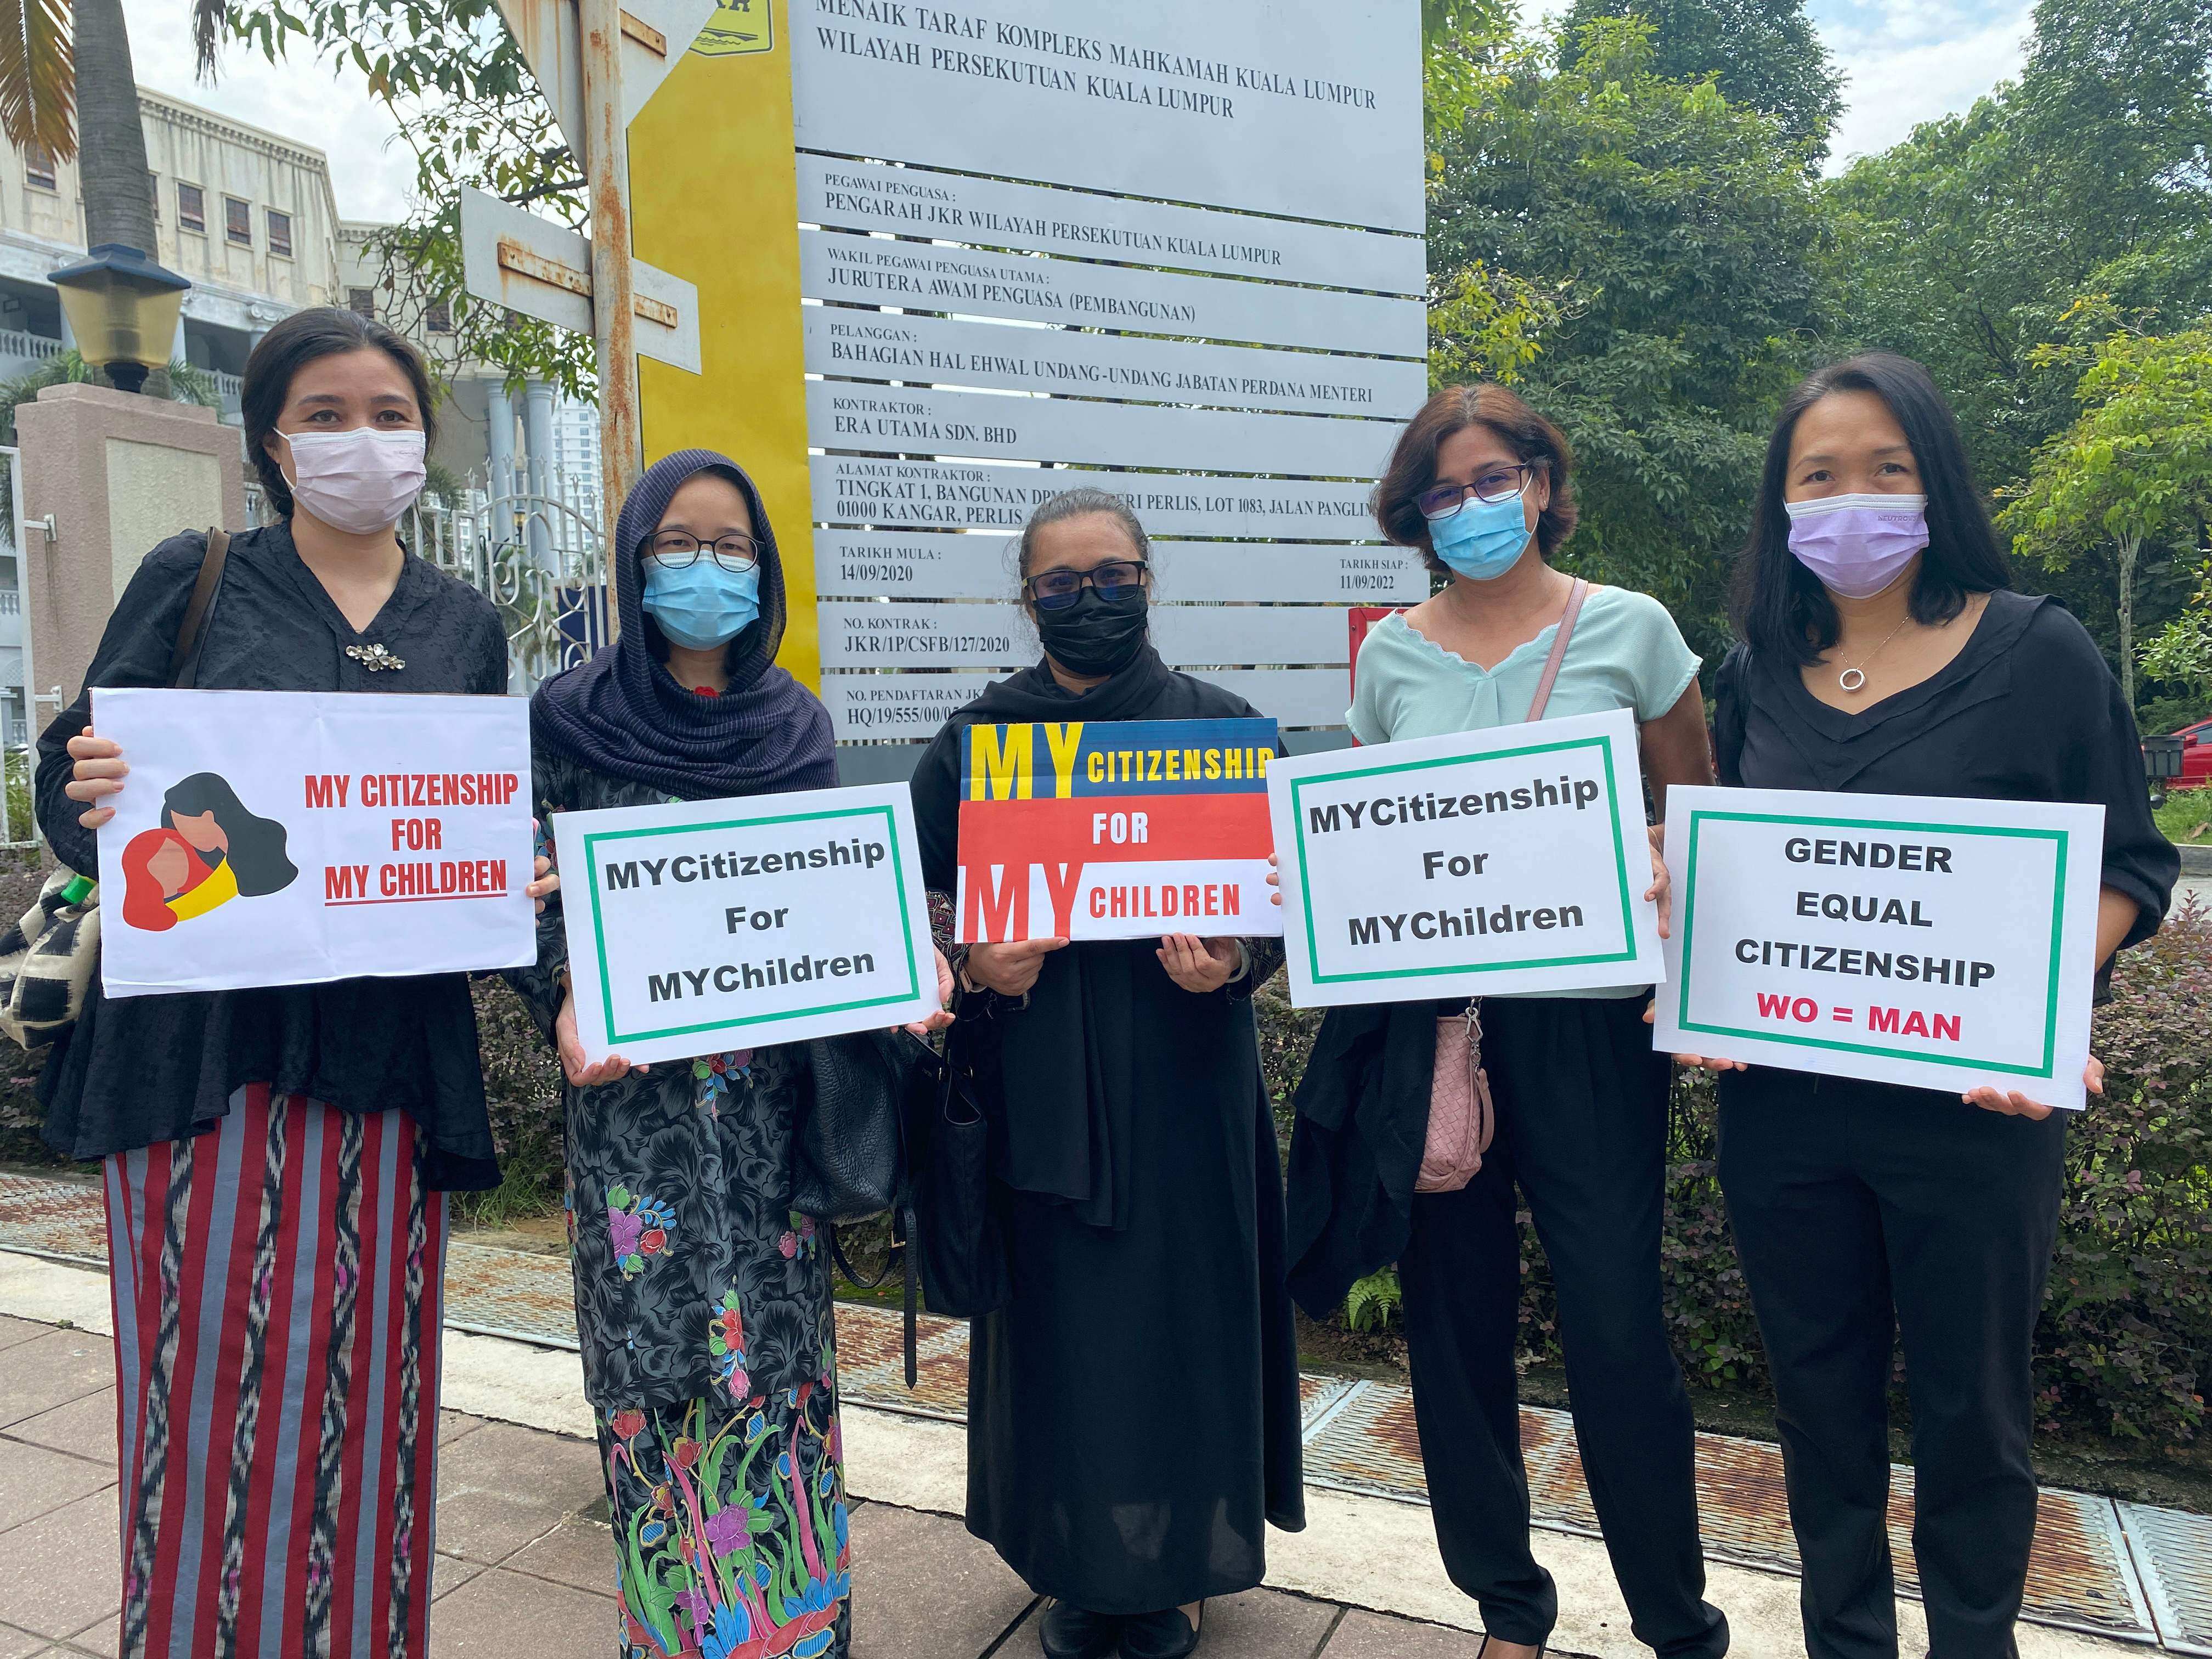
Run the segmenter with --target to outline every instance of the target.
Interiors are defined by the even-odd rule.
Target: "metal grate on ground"
[[[2212,1519],[2047,1488],[2042,1494],[2024,1618],[2212,1659]],[[1310,1483],[1415,1503],[1427,1502],[1409,1389],[1395,1383],[1308,1375],[1300,1377],[1307,1479]],[[909,1392],[903,1380],[901,1316],[896,1311],[845,1303],[836,1310],[841,1393],[857,1403],[955,1422],[965,1420],[968,1334],[963,1322],[924,1316],[918,1324],[918,1388]],[[447,1315],[453,1327],[562,1348],[575,1348],[571,1273],[566,1258],[457,1242],[448,1250]],[[1788,1522],[1778,1448],[1766,1443],[1700,1435],[1696,1448],[1703,1529],[1709,1552],[1740,1565],[1794,1576],[1799,1565]],[[105,1267],[105,1211],[97,1185],[0,1172],[0,1248]],[[1521,1413],[1522,1445],[1534,1521],[1555,1530],[1592,1535],[1598,1530],[1566,1413],[1528,1407]],[[1911,1543],[1911,1474],[1894,1468],[1889,1525],[1900,1591],[1918,1592]]]
[[[2162,1644],[2172,1650],[2194,1655],[2212,1655],[2212,1518],[2124,1502],[2117,1506],[2117,1517],[2128,1544]]]

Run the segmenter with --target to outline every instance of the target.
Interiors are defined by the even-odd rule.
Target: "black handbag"
[[[792,1208],[825,1224],[851,1223],[892,1210],[898,1201],[904,1172],[903,1132],[910,1070],[923,1046],[896,1032],[872,1030],[805,1042],[811,1079],[795,1143]]]
[[[907,1228],[909,1254],[917,1258],[923,1291],[931,1312],[967,1319],[1003,1308],[1012,1293],[1002,1229],[992,1200],[989,1176],[990,1126],[968,1056],[971,1044],[965,1027],[956,1024],[944,1054],[932,1053],[922,1067],[929,1086],[910,1090],[908,1131],[911,1180]]]

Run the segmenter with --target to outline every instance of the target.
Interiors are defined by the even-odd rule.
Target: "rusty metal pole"
[[[612,601],[616,526],[621,507],[641,471],[641,444],[627,179],[627,149],[620,77],[622,16],[619,0],[578,0],[586,155],[583,157],[589,188],[593,323],[597,345],[602,422],[603,538],[609,562],[608,637],[612,639],[620,623]]]

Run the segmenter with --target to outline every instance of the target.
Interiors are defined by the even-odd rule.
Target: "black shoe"
[[[1115,1650],[1123,1622],[1118,1617],[1089,1612],[1064,1601],[1056,1601],[1048,1607],[1039,1625],[1041,1644],[1048,1659],[1104,1659]]]
[[[1133,1616],[1122,1622],[1120,1652],[1123,1659],[1184,1659],[1200,1646],[1204,1606],[1200,1607],[1200,1625],[1194,1626],[1177,1607]]]

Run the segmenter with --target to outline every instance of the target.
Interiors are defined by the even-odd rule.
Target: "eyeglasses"
[[[1146,561],[1105,561],[1085,572],[1057,568],[1027,578],[1024,585],[1037,609],[1054,611],[1075,605],[1086,582],[1097,590],[1103,600],[1117,601],[1133,590],[1141,590],[1148,567]]]
[[[1441,483],[1416,496],[1414,504],[1425,519],[1435,520],[1454,514],[1470,494],[1485,504],[1496,504],[1521,494],[1529,477],[1543,468],[1543,462],[1499,465],[1486,469],[1471,483]]]
[[[733,533],[706,544],[682,532],[661,532],[652,537],[646,556],[666,568],[679,569],[692,566],[702,554],[709,554],[720,567],[735,574],[752,569],[757,562],[757,544],[751,537]]]

